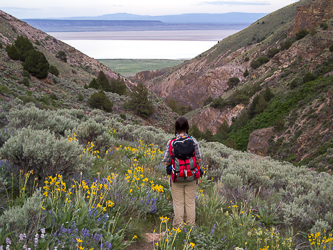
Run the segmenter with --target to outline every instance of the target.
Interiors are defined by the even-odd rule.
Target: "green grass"
[[[177,60],[155,59],[99,59],[98,61],[117,72],[124,76],[128,77],[129,76],[135,76],[136,73],[143,71],[149,70],[149,71],[153,70],[160,69],[177,65],[183,62],[182,60]]]

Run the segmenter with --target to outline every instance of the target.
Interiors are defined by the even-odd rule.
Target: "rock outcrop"
[[[333,17],[333,0],[316,0],[311,3],[311,4],[303,6],[297,7],[297,12],[296,16],[295,25],[289,30],[288,35],[290,37],[294,37],[296,33],[303,29],[307,29],[308,30],[312,27],[314,27],[318,25],[323,22],[324,22]]]
[[[269,140],[272,136],[273,135],[274,127],[268,127],[270,128],[266,128],[253,131],[250,135],[249,140],[247,151],[263,156],[267,156],[267,154],[269,146]]]
[[[232,118],[234,118],[238,116],[240,112],[244,109],[245,105],[237,105],[236,107],[232,108],[226,108],[221,111],[220,110],[209,107],[203,110],[199,113],[191,118],[190,120],[190,124],[192,125],[196,125],[199,129],[199,130],[204,132],[207,129],[211,130],[213,134],[219,133],[218,132],[218,130],[225,120],[227,122],[229,126],[232,124]]]

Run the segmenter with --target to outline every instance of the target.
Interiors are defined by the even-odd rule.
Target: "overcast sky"
[[[97,16],[106,14],[125,13],[156,16],[157,15],[166,15],[190,13],[219,13],[238,12],[261,13],[270,13],[283,7],[299,0],[242,0],[238,1],[190,0],[104,0],[27,0],[2,0],[0,3],[0,9],[20,19],[27,18],[48,18],[86,16]]]

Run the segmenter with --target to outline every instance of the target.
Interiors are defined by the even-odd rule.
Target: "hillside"
[[[248,150],[264,156],[268,155],[281,160],[288,160],[294,163],[307,164],[311,167],[326,171],[332,168],[333,164],[331,160],[332,136],[331,88],[332,52],[328,49],[333,42],[333,20],[332,1],[315,1],[303,0],[285,7],[260,19],[245,29],[221,41],[211,49],[183,63],[152,79],[147,79],[146,84],[149,88],[168,102],[175,100],[185,108],[196,109],[185,115],[202,131],[211,130],[216,136],[216,140],[243,151]],[[275,97],[263,100],[257,106],[260,95],[264,96],[266,85]],[[282,128],[274,129],[277,123],[283,124]],[[225,121],[230,128],[221,126]],[[301,34],[302,29],[308,30],[305,34]]]
[[[92,110],[87,104],[89,97],[97,90],[89,89],[85,89],[83,85],[89,85],[93,78],[97,77],[101,70],[109,80],[118,78],[124,82],[129,90],[135,85],[128,79],[122,76],[94,59],[89,57],[76,49],[25,23],[1,11],[0,12],[0,41],[1,47],[0,68],[1,85],[0,96],[1,100],[8,102],[12,101],[16,98],[20,98],[24,103],[31,102],[36,103],[39,107],[48,109],[73,108],[82,110],[89,114]],[[45,79],[41,79],[31,76],[28,84],[22,84],[25,76],[22,64],[19,60],[13,60],[9,58],[5,49],[7,45],[12,44],[18,36],[22,36],[26,37],[33,43],[34,49],[43,53],[47,59],[50,65],[55,66],[59,71],[59,76],[49,74]],[[151,92],[151,98],[154,102],[156,113],[148,119],[143,119],[124,109],[124,102],[128,99],[128,95],[120,95],[110,92],[105,93],[113,103],[113,113],[105,115],[121,119],[118,115],[123,114],[127,115],[127,123],[135,121],[147,125],[154,125],[168,129],[175,115],[169,108],[165,106],[159,97]],[[84,98],[80,102],[78,99],[78,94],[82,94]],[[61,58],[59,52],[64,54],[64,58]],[[160,120],[161,116],[165,120]]]

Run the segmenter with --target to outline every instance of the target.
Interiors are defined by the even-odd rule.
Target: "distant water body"
[[[89,32],[47,32],[51,35],[74,47],[85,54],[96,59],[189,59],[193,58],[209,49],[225,38],[239,31],[240,30],[175,30],[171,31],[123,31]]]

